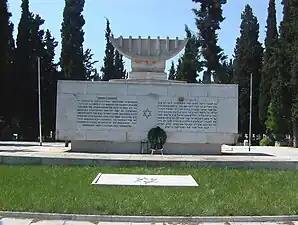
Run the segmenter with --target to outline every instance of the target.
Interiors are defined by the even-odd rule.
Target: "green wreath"
[[[167,137],[166,133],[163,129],[158,126],[155,128],[151,128],[148,133],[147,136],[148,140],[150,144],[150,148],[156,150],[163,149],[163,145],[165,144]]]

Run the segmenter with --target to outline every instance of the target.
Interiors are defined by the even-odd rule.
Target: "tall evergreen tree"
[[[225,60],[223,62],[221,68],[218,72],[216,77],[216,81],[214,82],[221,84],[231,84],[235,83],[234,70],[233,60],[231,58],[229,61]]]
[[[259,86],[261,77],[260,72],[261,72],[263,51],[261,44],[258,40],[259,36],[259,26],[257,18],[253,15],[252,8],[247,4],[244,11],[241,16],[242,21],[240,28],[240,36],[241,37],[237,38],[235,50],[235,58],[234,62],[235,70],[235,80],[238,84],[239,90],[239,105],[238,103],[239,111],[239,132],[242,134],[248,133],[249,121],[249,113],[250,79],[250,74],[252,74],[253,80],[252,79],[253,87],[252,86],[253,93],[253,101],[252,122],[253,120],[252,129],[253,133],[257,133],[261,132],[260,128],[259,115],[258,101],[259,95]]]
[[[297,55],[298,45],[298,5],[298,0],[283,0],[284,8],[284,16],[283,20],[281,24],[280,37],[280,46],[283,52],[278,56],[281,56],[283,60],[283,64],[280,67],[279,75],[281,78],[283,86],[282,96],[283,104],[283,110],[282,114],[284,118],[290,118],[291,124],[292,132],[288,132],[294,136],[293,143],[294,147],[298,147],[298,90],[297,92],[298,84],[298,59]],[[291,116],[288,115],[289,111],[291,112]]]
[[[13,81],[16,85],[15,91],[13,97],[16,104],[14,108],[15,116],[19,125],[22,129],[18,131],[21,136],[27,130],[24,128],[26,119],[24,114],[26,101],[28,100],[27,91],[26,91],[28,83],[26,82],[27,76],[30,76],[31,72],[31,68],[30,51],[31,53],[30,30],[31,24],[33,17],[29,10],[29,4],[28,0],[22,0],[21,7],[21,17],[18,26],[18,30],[16,42],[17,47],[15,57],[16,69],[14,78],[13,76]]]
[[[171,68],[170,66],[168,80],[175,80],[176,78],[176,72],[174,63],[172,60],[171,64]]]
[[[290,1],[286,0],[282,0],[283,8],[283,19],[280,26],[280,36],[277,43],[277,46],[274,50],[276,61],[277,68],[276,72],[276,76],[272,79],[271,84],[271,106],[272,116],[274,117],[273,121],[275,121],[275,128],[274,132],[278,137],[283,138],[284,134],[292,134],[291,125],[292,127],[291,119],[292,103],[293,97],[292,92],[291,75],[292,57],[293,51],[295,44],[295,31],[291,27],[293,23],[291,23],[291,19],[297,20],[291,16],[291,10]]]
[[[177,70],[177,74],[176,78],[177,80],[186,81],[189,83],[198,83],[197,78],[199,74],[202,70],[202,62],[200,61],[200,57],[199,50],[200,44],[196,36],[192,33],[188,27],[189,26],[185,26],[186,38],[188,38],[188,42],[185,48],[185,51],[181,58],[181,64],[180,64],[178,69]]]
[[[275,50],[277,46],[278,34],[277,28],[275,0],[269,0],[268,15],[267,20],[267,24],[266,29],[267,27],[265,42],[264,62],[263,66],[260,86],[259,107],[259,115],[261,123],[264,128],[266,122],[268,113],[268,109],[271,99],[271,92],[270,94],[272,78],[273,79],[277,77],[273,74],[276,74],[277,69],[276,58]]]
[[[202,54],[204,58],[204,62],[206,70],[203,76],[203,83],[211,83],[211,78],[216,76],[216,73],[222,68],[220,63],[225,57],[223,51],[218,44],[218,36],[217,32],[220,28],[220,23],[224,21],[224,17],[222,15],[222,5],[226,4],[227,0],[214,0],[210,1],[202,0],[191,0],[196,3],[200,3],[200,8],[193,10],[196,16],[195,20],[197,28],[199,31],[199,36],[200,44],[202,48]]]
[[[106,25],[106,29],[105,33],[106,45],[104,60],[104,64],[102,68],[101,69],[102,75],[102,79],[103,81],[107,81],[111,79],[115,78],[115,50],[109,38],[112,36],[111,28],[110,27],[110,23],[108,19],[107,18]]]
[[[36,140],[38,133],[38,117],[37,84],[37,56],[41,57],[44,49],[44,45],[43,41],[44,31],[39,28],[43,25],[44,21],[39,15],[33,15],[29,10],[29,4],[28,0],[23,0],[21,5],[22,13],[18,28],[16,58],[16,66],[17,70],[14,82],[16,83],[17,87],[15,92],[18,109],[17,110],[21,128],[20,132],[23,139],[30,140]]]
[[[114,63],[115,73],[114,71],[115,75],[112,77],[115,79],[126,79],[126,71],[124,67],[124,64],[123,57],[116,49],[115,51],[115,56]]]
[[[13,30],[13,25],[10,21],[11,13],[8,11],[7,0],[3,0],[0,4],[0,25],[1,29],[0,36],[0,93],[1,99],[0,106],[1,104],[0,117],[0,139],[4,137],[4,129],[6,129],[11,125],[13,112],[14,109],[13,104],[14,101],[11,98],[13,87],[12,77],[13,73],[14,52],[15,46],[14,47]]]
[[[175,74],[175,80],[180,80],[179,79],[179,73],[180,75],[179,71],[181,71],[182,58],[181,56],[178,60]],[[178,79],[177,78],[178,76]]]
[[[86,80],[90,80],[97,81],[99,80],[99,74],[94,66],[99,61],[93,59],[94,54],[91,51],[91,49],[86,49],[84,53],[84,64],[86,75]]]
[[[84,8],[85,0],[65,0],[65,5],[63,13],[63,19],[61,31],[62,45],[61,55],[60,59],[60,63],[61,67],[66,79],[79,80],[84,80],[86,79],[85,75],[86,73],[84,65],[84,49],[83,51],[84,34],[83,27],[85,23],[82,13]]]
[[[51,34],[50,30],[47,30],[44,37],[44,43],[45,47],[41,61],[41,87],[42,93],[41,91],[42,109],[42,123],[43,133],[45,136],[49,136],[51,132],[55,133],[56,117],[56,107],[57,87],[57,83],[58,79],[63,79],[62,75],[57,70],[58,65],[54,61],[55,54],[55,50],[58,44],[58,43],[55,39]]]
[[[293,53],[291,63],[291,72],[290,70],[291,76],[291,81],[292,89],[291,87],[293,99],[292,98],[291,115],[293,135],[293,143],[294,147],[298,148],[298,89],[298,58],[297,54],[298,48],[298,43],[297,39],[296,39],[295,43],[292,50],[293,50]],[[296,19],[298,15],[298,9],[294,9],[296,10]],[[297,26],[296,29],[298,28]],[[297,38],[298,38],[298,36],[296,37]]]

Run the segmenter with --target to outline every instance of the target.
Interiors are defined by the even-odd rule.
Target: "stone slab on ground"
[[[107,174],[99,173],[95,178],[92,183],[94,185],[104,185],[131,186],[160,186],[167,187],[165,186],[172,187],[197,187],[198,185],[194,178],[190,175],[152,175],[130,174]]]

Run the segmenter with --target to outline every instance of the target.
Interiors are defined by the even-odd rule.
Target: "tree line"
[[[122,56],[119,52],[115,51],[108,38],[111,34],[109,22],[107,20],[106,41],[107,39],[106,55],[104,59],[104,64],[101,69],[102,77],[94,66],[99,61],[93,60],[93,54],[91,49],[83,49],[84,37],[84,33],[83,28],[85,21],[82,13],[84,8],[85,0],[66,0],[63,15],[63,20],[61,26],[61,55],[58,63],[54,62],[56,48],[59,44],[52,35],[50,30],[40,28],[45,22],[41,16],[30,11],[29,4],[29,0],[22,0],[21,5],[21,17],[17,29],[17,36],[15,41],[13,35],[15,25],[10,20],[12,14],[9,12],[7,0],[2,0],[0,4],[0,84],[1,99],[0,118],[0,140],[11,140],[13,134],[17,133],[20,140],[36,140],[38,136],[38,93],[37,58],[41,58],[41,79],[42,119],[42,130],[47,139],[52,135],[55,130],[56,120],[56,107],[57,81],[65,79],[74,80],[102,80],[106,81],[110,79],[123,79],[127,77]]]
[[[252,74],[252,134],[267,134],[267,140],[264,144],[269,145],[277,141],[284,141],[286,136],[290,135],[293,146],[298,148],[298,57],[296,53],[298,45],[298,0],[282,0],[283,18],[278,28],[276,16],[276,0],[268,0],[268,12],[266,24],[266,34],[264,45],[259,41],[259,23],[250,5],[246,4],[241,16],[240,35],[237,39],[233,57],[229,60],[218,44],[218,31],[224,19],[222,15],[222,6],[227,3],[226,0],[207,1],[203,0],[192,0],[193,2],[200,3],[198,9],[193,9],[197,30],[195,35],[186,25],[186,36],[189,40],[184,53],[178,61],[177,67],[172,63],[169,72],[169,79],[186,81],[192,83],[238,84],[238,131],[243,140],[245,134],[248,134],[250,110],[250,78]],[[198,77],[202,74],[202,80]]]
[[[177,66],[172,62],[168,79],[185,81],[189,83],[197,83],[238,84],[239,89],[238,98],[239,115],[238,119],[239,135],[243,136],[248,133],[249,121],[249,104],[250,74],[253,79],[253,94],[252,127],[255,134],[266,134],[276,140],[282,140],[288,134],[294,137],[293,145],[297,147],[298,141],[298,74],[298,57],[295,53],[298,49],[298,31],[297,27],[298,17],[298,0],[283,0],[283,18],[278,28],[276,17],[276,5],[275,0],[269,0],[266,33],[264,45],[259,41],[259,23],[250,5],[246,5],[241,15],[240,35],[237,39],[233,57],[228,58],[218,43],[218,33],[221,24],[224,20],[222,6],[228,4],[226,0],[207,1],[203,0],[191,0],[199,6],[193,10],[196,32],[191,31],[187,25],[185,29],[186,36],[189,40],[185,48],[184,54],[179,58]],[[66,0],[61,25],[61,55],[58,63],[54,63],[55,51],[58,43],[52,35],[50,30],[40,28],[45,23],[40,15],[32,13],[29,8],[29,0],[23,0],[21,5],[22,13],[17,29],[17,39],[13,38],[14,25],[10,20],[11,14],[7,6],[7,0],[1,1],[0,22],[0,88],[1,96],[0,127],[0,139],[10,139],[12,133],[18,133],[22,140],[35,140],[38,135],[37,57],[41,57],[42,113],[43,121],[42,125],[43,133],[49,135],[50,131],[55,131],[57,80],[62,79],[80,80],[107,81],[111,79],[127,79],[127,73],[124,68],[123,56],[113,46],[109,40],[112,33],[109,20],[106,21],[106,49],[102,67],[98,72],[94,65],[99,61],[93,60],[93,54],[91,49],[83,49],[84,37],[83,27],[85,23],[82,13],[84,8],[85,0]]]

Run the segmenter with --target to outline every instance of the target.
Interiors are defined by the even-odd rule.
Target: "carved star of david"
[[[143,111],[143,116],[147,118],[147,119],[151,117],[151,110],[147,109]]]
[[[156,183],[157,181],[157,179],[153,178],[150,179],[145,177],[143,178],[139,178],[141,177],[137,178],[135,182],[144,182],[145,184]]]

